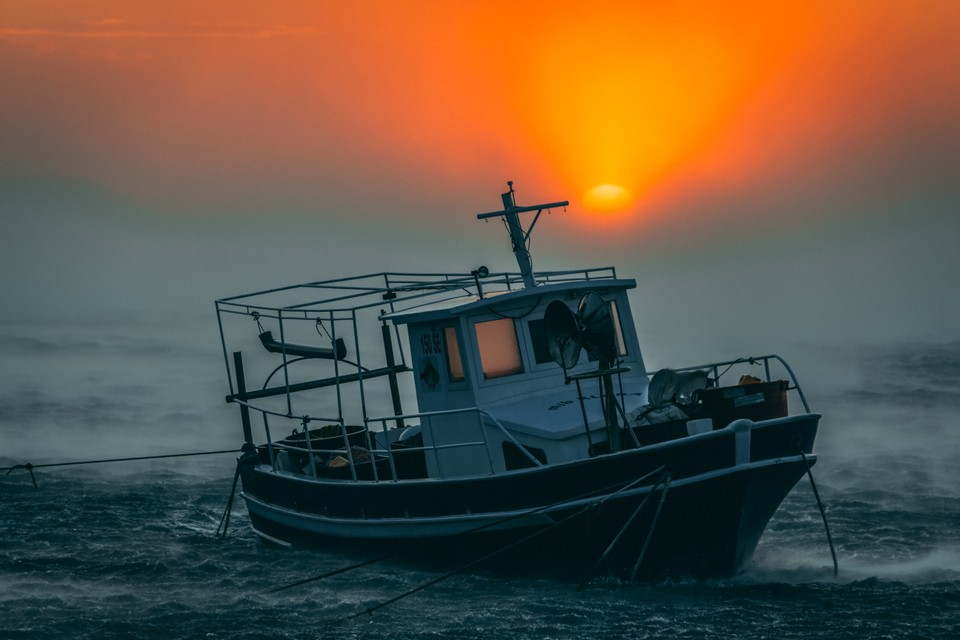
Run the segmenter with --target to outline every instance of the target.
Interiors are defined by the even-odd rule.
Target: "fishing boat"
[[[477,219],[504,221],[519,271],[493,272],[482,266],[462,273],[378,273],[316,281],[219,299],[216,305],[229,387],[227,402],[238,404],[244,440],[237,471],[253,530],[264,540],[281,545],[342,545],[413,557],[462,557],[585,577],[603,573],[632,578],[663,575],[730,576],[745,566],[779,504],[816,461],[813,449],[820,416],[811,412],[793,371],[779,355],[753,355],[699,365],[646,369],[628,295],[637,281],[619,276],[613,267],[534,272],[528,246],[531,234],[543,211],[566,208],[567,201],[520,206],[511,182],[499,210],[478,214]]]

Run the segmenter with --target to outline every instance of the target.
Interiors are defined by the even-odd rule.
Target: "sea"
[[[0,639],[68,638],[128,639],[481,638],[587,638],[960,639],[960,342],[845,345],[787,345],[781,352],[795,368],[813,410],[823,414],[814,473],[840,566],[836,577],[823,523],[810,483],[802,479],[773,517],[751,562],[737,576],[712,580],[678,578],[633,584],[601,577],[579,591],[576,584],[532,575],[507,575],[477,566],[468,571],[381,561],[322,579],[306,580],[386,554],[389,548],[288,550],[263,543],[252,533],[243,502],[237,499],[224,539],[216,535],[231,493],[236,456],[228,453],[118,462],[74,463],[119,458],[237,450],[241,441],[237,407],[225,404],[226,370],[214,317],[115,317],[93,321],[74,318],[0,324],[0,548]]]

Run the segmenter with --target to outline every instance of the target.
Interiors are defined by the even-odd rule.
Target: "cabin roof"
[[[505,306],[515,302],[535,298],[560,295],[566,292],[587,290],[591,289],[620,290],[635,288],[637,282],[633,279],[614,279],[578,280],[543,284],[533,288],[526,288],[509,291],[491,292],[482,298],[472,295],[432,302],[421,306],[385,314],[381,318],[390,320],[395,324],[408,324],[442,320]]]

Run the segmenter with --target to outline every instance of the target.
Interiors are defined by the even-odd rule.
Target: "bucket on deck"
[[[700,410],[698,414],[713,417],[713,429],[725,428],[732,421],[743,418],[755,421],[759,421],[788,416],[787,394],[788,382],[781,380],[767,382],[743,384],[726,387],[702,389],[696,392],[696,397]]]

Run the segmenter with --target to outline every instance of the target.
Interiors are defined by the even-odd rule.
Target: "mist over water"
[[[581,595],[570,584],[477,572],[458,576],[367,617],[335,627],[331,621],[364,609],[437,576],[428,569],[388,564],[273,595],[268,589],[367,558],[340,552],[294,552],[263,546],[250,531],[244,508],[238,503],[226,542],[213,540],[234,472],[234,455],[37,469],[38,490],[22,469],[0,478],[4,518],[0,544],[0,635],[16,639],[65,634],[74,637],[304,637],[330,632],[338,637],[586,637],[764,637],[775,626],[778,635],[791,638],[953,637],[960,615],[960,428],[956,418],[960,403],[960,343],[885,345],[869,348],[819,346],[798,349],[793,364],[813,410],[823,414],[814,471],[838,551],[841,575],[835,580],[822,523],[808,482],[802,479],[773,518],[745,572],[728,580],[626,585],[601,579]],[[226,373],[212,312],[210,318],[130,317],[111,322],[41,322],[0,324],[0,435],[0,466],[239,448],[241,435],[236,407],[225,404]],[[673,363],[647,362],[651,368]]]
[[[214,319],[206,325],[174,318],[159,320],[142,318],[131,322],[14,323],[1,326],[0,346],[5,364],[0,394],[5,456],[50,461],[152,454],[231,446],[237,441],[225,423],[230,413],[222,401],[226,393],[226,379]]]

